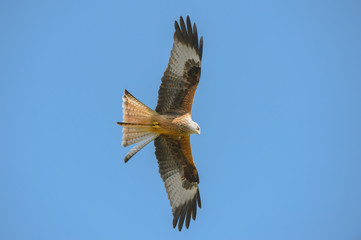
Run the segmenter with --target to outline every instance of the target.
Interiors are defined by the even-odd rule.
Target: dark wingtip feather
[[[178,224],[178,230],[181,231],[183,226],[184,221],[186,214],[186,207],[187,209],[186,205],[183,205],[181,209],[181,213]]]
[[[188,33],[188,38],[190,39],[191,43],[191,44],[195,46],[195,44],[193,36],[192,27],[189,16],[188,15],[186,21]]]
[[[180,17],[180,26],[182,30],[182,35],[184,39],[187,44],[189,43],[189,40],[186,27],[184,21],[182,17]]]
[[[203,44],[203,36],[201,36],[200,41],[199,48],[198,49],[198,53],[200,57],[201,60],[202,58]]]
[[[200,57],[201,60],[202,58],[203,38],[201,37],[199,44],[198,42],[198,37],[197,28],[195,23],[193,23],[193,29],[192,26],[191,21],[189,16],[187,16],[186,21],[186,25],[182,16],[180,16],[179,24],[176,20],[175,23],[175,29],[174,38],[181,42],[182,42],[194,48]]]
[[[178,39],[180,42],[184,42],[185,40],[183,38],[183,36],[182,36],[180,27],[177,21],[175,21],[175,28],[174,39]]]
[[[196,23],[193,23],[193,42],[195,43],[196,47],[197,50],[198,48],[198,35],[197,30]]]
[[[199,188],[197,192],[197,196],[198,204],[199,208],[201,208],[201,200],[199,190]]]
[[[184,25],[184,21],[182,16],[180,16],[180,23],[182,26],[182,21]]]
[[[179,216],[181,212],[181,208],[180,207],[176,209],[173,215],[174,216],[173,219],[173,228],[175,228],[177,224],[179,217]]]
[[[197,202],[196,197],[192,202],[192,216],[193,220],[196,220],[197,208]]]
[[[187,207],[186,220],[185,224],[187,229],[189,228],[191,216],[192,214],[192,206],[191,208],[192,203],[191,201],[186,205],[188,205]]]
[[[200,199],[199,190],[196,195],[193,199],[184,204],[183,205],[176,208],[173,214],[174,218],[173,219],[173,228],[175,228],[176,227],[178,222],[178,230],[181,231],[185,220],[185,225],[188,230],[188,227],[189,229],[191,217],[194,220],[196,220],[197,210],[197,202],[199,207],[200,207]]]

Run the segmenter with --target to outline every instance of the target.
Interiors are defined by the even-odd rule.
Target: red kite
[[[137,144],[129,151],[124,160],[126,162],[146,145],[154,140],[155,152],[159,166],[159,172],[164,182],[173,213],[173,227],[175,228],[178,222],[178,228],[180,232],[184,222],[187,229],[190,223],[190,218],[196,219],[197,207],[201,208],[201,202],[198,184],[199,180],[198,173],[192,157],[190,138],[190,134],[200,134],[200,127],[191,119],[191,112],[194,95],[200,79],[203,42],[203,38],[198,39],[196,24],[191,25],[190,17],[186,17],[186,24],[181,16],[179,23],[175,21],[174,43],[168,65],[161,80],[157,105],[155,111],[146,106],[125,90],[123,98],[123,122],[117,122],[123,129],[123,137],[122,146]]]

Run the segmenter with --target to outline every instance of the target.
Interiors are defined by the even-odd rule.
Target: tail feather
[[[127,154],[124,159],[124,161],[126,164],[128,160],[138,152],[144,147],[156,138],[159,136],[156,134],[154,134],[147,138],[139,143],[140,144],[135,145]]]
[[[123,135],[125,136],[123,139],[122,146],[125,147],[131,145],[135,143],[141,142],[148,139],[149,138],[155,135],[153,134],[155,133],[151,133],[143,131],[139,131],[139,132],[130,133],[126,134]]]
[[[126,90],[124,91],[123,100],[123,120],[126,124],[127,123],[146,124],[150,124],[149,120],[150,120],[152,116],[157,115],[159,114],[142,103],[133,96]]]
[[[116,124],[123,126],[123,133],[122,146],[125,147],[134,144],[139,143],[131,149],[126,156],[124,160],[126,162],[144,147],[160,135],[154,133],[152,125],[155,116],[159,115],[159,114],[142,103],[133,96],[125,89],[123,99],[123,122],[119,122]]]

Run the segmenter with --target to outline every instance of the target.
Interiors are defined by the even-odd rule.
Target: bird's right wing
[[[201,71],[201,64],[203,45],[203,38],[201,37],[198,45],[198,35],[195,22],[193,25],[193,29],[190,21],[189,16],[186,17],[187,28],[182,17],[180,17],[180,27],[176,20],[175,24],[174,43],[168,65],[161,80],[162,80],[159,90],[158,101],[156,109],[156,112],[163,114],[169,112],[186,113],[190,113],[191,111],[194,95],[199,82]]]

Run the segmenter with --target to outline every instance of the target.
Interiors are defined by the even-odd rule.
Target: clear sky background
[[[270,240],[360,240],[361,234],[361,1],[70,1],[14,1],[0,2],[0,149],[0,240],[91,239],[223,239]],[[204,36],[204,45],[201,80],[194,101],[192,117],[202,127],[202,134],[191,136],[193,155],[199,172],[202,207],[198,212],[197,220],[180,233],[172,228],[171,208],[159,173],[152,143],[125,164],[122,160],[129,149],[121,147],[121,128],[114,123],[122,120],[121,94],[125,88],[150,107],[155,108],[160,80],[167,65],[173,41],[174,23],[181,16],[189,15],[197,24],[199,34]]]

